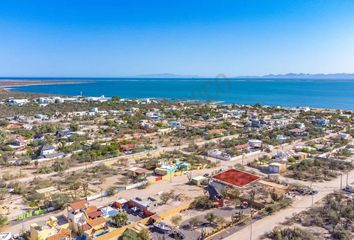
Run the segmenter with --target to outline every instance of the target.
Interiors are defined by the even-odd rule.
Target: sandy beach
[[[56,81],[38,80],[7,80],[3,79],[5,80],[0,80],[0,88],[6,90],[7,88],[7,90],[11,89],[11,87],[25,86],[40,85],[50,85],[69,84],[77,84],[86,83],[82,81]]]

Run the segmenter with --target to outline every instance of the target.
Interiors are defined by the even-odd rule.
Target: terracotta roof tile
[[[102,217],[97,217],[99,218],[91,219],[87,220],[87,224],[88,224],[92,227],[93,227],[106,223],[106,219]]]
[[[69,204],[69,207],[73,209],[75,211],[81,209],[86,208],[86,207],[88,203],[86,200],[80,200]]]

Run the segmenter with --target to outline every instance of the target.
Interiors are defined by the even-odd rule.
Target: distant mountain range
[[[289,73],[285,74],[271,74],[260,76],[224,76],[223,74],[223,77],[227,78],[246,79],[244,78],[261,79],[315,79],[335,79],[350,80],[354,80],[354,73],[342,73],[324,74],[320,73],[318,74],[296,73]],[[141,75],[131,76],[129,77],[140,78],[177,78],[175,79],[184,78],[216,78],[211,76],[189,75],[182,75],[167,73],[163,73],[161,74],[153,74]]]
[[[134,76],[132,77],[143,78],[203,78],[202,76],[196,75],[182,75],[167,73],[163,73],[161,74],[155,74],[139,75]]]
[[[0,81],[5,80],[73,80],[78,79],[83,80],[98,79],[103,78],[101,79],[132,78],[144,78],[151,79],[155,78],[164,79],[200,79],[202,78],[211,79],[219,78],[232,79],[290,79],[317,80],[354,80],[354,73],[343,73],[321,74],[323,73],[316,74],[298,73],[276,74],[271,74],[260,76],[232,76],[220,74],[213,76],[189,75],[181,75],[169,73],[164,73],[160,74],[156,74],[136,75],[113,77],[0,77]]]
[[[275,78],[288,79],[286,78],[292,79],[296,78],[297,79],[354,79],[354,74],[350,73],[344,73],[324,74],[316,74],[296,73],[289,73],[287,74],[282,74],[276,75],[272,74],[261,76],[261,78]]]

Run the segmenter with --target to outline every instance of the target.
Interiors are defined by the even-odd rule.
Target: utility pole
[[[253,204],[255,197],[255,193],[253,187],[250,194],[250,204],[251,216],[250,231],[250,240],[252,240],[253,224]]]
[[[253,222],[251,221],[253,221],[252,216],[253,215],[252,210],[252,206],[251,208],[251,218],[250,231],[250,240],[252,240],[252,233],[253,229],[252,231],[252,226]]]
[[[340,190],[342,190],[342,182],[343,174],[341,172],[340,183]]]
[[[311,207],[313,207],[314,203],[314,193],[311,194],[312,198],[311,203]],[[313,182],[311,182],[311,191],[313,191]]]

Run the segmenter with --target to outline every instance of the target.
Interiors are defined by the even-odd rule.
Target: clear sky
[[[158,73],[191,74],[214,76],[221,73],[229,76],[275,74],[292,72],[319,73],[354,72],[354,0],[182,0],[21,0],[0,0],[0,76],[81,76],[86,77],[105,76],[109,77]]]

